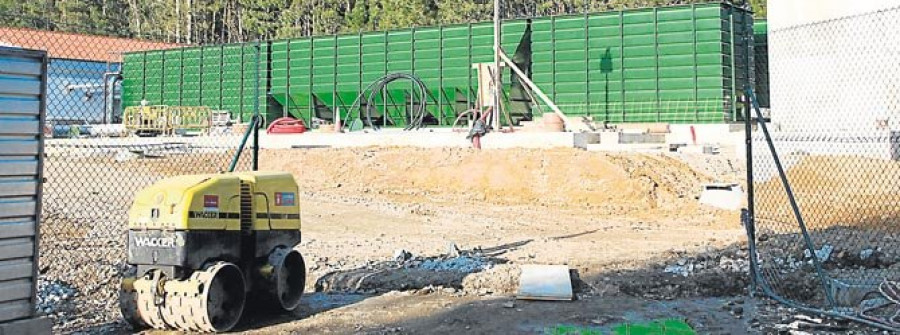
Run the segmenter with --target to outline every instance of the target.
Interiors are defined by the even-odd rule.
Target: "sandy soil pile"
[[[662,155],[627,154],[613,155],[573,150],[511,150],[481,151],[451,148],[422,149],[418,148],[360,148],[352,149],[271,150],[263,152],[260,160],[262,170],[279,170],[293,172],[304,191],[373,195],[403,202],[464,202],[565,209],[589,209],[596,214],[634,214],[647,211],[664,210],[683,212],[697,210],[695,199],[702,183],[711,181],[709,177],[697,172],[678,160]]]
[[[863,226],[876,227],[897,232],[900,226],[896,224],[900,218],[900,192],[896,181],[900,176],[900,162],[849,156],[809,156],[800,159],[798,163],[788,168],[787,174],[803,216],[810,229],[823,228],[834,226]],[[796,222],[783,186],[779,178],[772,178],[764,182],[756,184],[757,216],[767,218],[794,226]]]

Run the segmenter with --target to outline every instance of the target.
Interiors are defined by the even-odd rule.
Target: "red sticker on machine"
[[[208,210],[209,209],[218,209],[219,205],[219,197],[216,195],[204,195],[204,208]]]
[[[295,193],[291,192],[275,192],[275,206],[295,206]]]

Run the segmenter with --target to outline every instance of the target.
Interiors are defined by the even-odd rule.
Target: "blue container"
[[[48,66],[47,101],[47,120],[56,123],[94,124],[99,123],[111,123],[121,117],[120,86],[118,82],[105,101],[104,96],[104,74],[108,72],[117,72],[120,68],[120,64],[79,60],[59,59],[50,59]]]

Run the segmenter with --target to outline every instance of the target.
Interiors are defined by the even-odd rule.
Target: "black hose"
[[[352,111],[360,108],[360,103],[364,97],[366,102],[365,115],[366,123],[372,128],[377,130],[378,126],[372,121],[372,111],[375,107],[375,99],[378,93],[383,91],[386,86],[392,82],[403,79],[410,80],[416,86],[414,93],[418,92],[419,101],[419,105],[411,110],[408,115],[409,121],[404,130],[411,130],[418,129],[423,127],[426,114],[427,96],[427,86],[416,76],[411,74],[401,73],[392,73],[382,77],[368,85],[358,96],[349,109]],[[409,97],[415,102],[416,95]],[[383,117],[387,117],[387,111],[384,111]]]

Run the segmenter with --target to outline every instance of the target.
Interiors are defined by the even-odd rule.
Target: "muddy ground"
[[[624,322],[641,322],[664,318],[684,319],[702,334],[774,333],[774,324],[789,322],[796,312],[764,300],[748,297],[748,259],[745,234],[737,212],[708,208],[697,204],[701,184],[712,182],[742,182],[744,163],[713,155],[651,154],[607,154],[568,150],[489,150],[388,148],[265,150],[260,160],[262,170],[292,171],[301,187],[303,242],[299,247],[308,265],[307,294],[300,309],[290,314],[250,309],[237,331],[253,334],[284,333],[543,333],[564,325],[604,331]],[[41,255],[49,260],[85,261],[84,269],[97,268],[106,284],[74,284],[98,312],[86,314],[82,298],[55,313],[59,332],[130,333],[115,311],[113,282],[123,271],[122,242],[113,222],[124,215],[119,194],[107,195],[117,182],[100,172],[110,168],[133,182],[178,174],[209,161],[179,154],[148,161],[85,158],[71,177],[88,186],[88,197],[109,204],[106,229],[98,229],[96,220],[74,216],[62,206],[48,205],[58,224],[72,225],[51,241],[68,241],[76,235],[84,242],[70,248],[58,243]],[[563,264],[571,267],[577,300],[570,302],[535,302],[514,300],[521,264]],[[56,277],[64,284],[85,277],[85,273]],[[103,248],[102,255],[77,252],[89,245]],[[53,280],[57,268],[50,267],[45,275]]]

